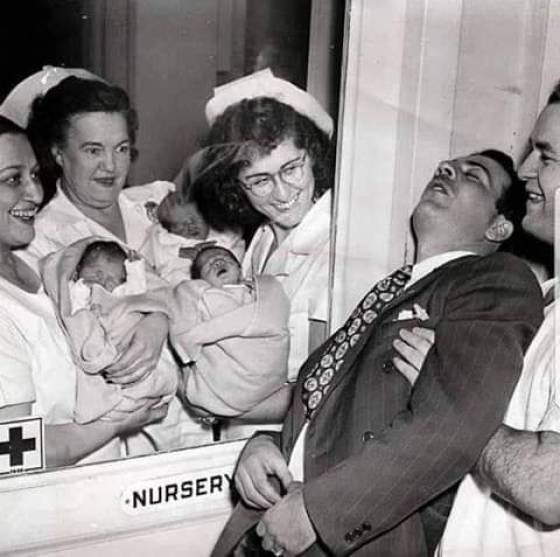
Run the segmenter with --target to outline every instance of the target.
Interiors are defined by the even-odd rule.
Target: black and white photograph
[[[560,553],[560,367],[555,360],[560,338],[555,241],[560,235],[560,95],[560,0],[5,0],[0,21],[0,503],[0,555],[47,557],[252,557],[256,556],[471,557],[557,557]]]

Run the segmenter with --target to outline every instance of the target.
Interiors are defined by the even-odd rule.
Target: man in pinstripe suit
[[[496,151],[486,151],[441,163],[421,197],[411,219],[417,241],[417,256],[408,285],[367,318],[371,298],[380,298],[378,285],[364,298],[347,323],[310,357],[301,369],[281,436],[264,432],[255,436],[244,448],[234,478],[241,499],[217,543],[213,555],[228,555],[241,540],[235,555],[255,554],[245,550],[254,534],[243,536],[254,524],[263,548],[276,554],[414,556],[428,555],[439,538],[446,517],[439,512],[458,482],[466,474],[501,421],[522,366],[523,354],[542,318],[542,302],[538,286],[531,272],[518,259],[495,250],[513,232],[508,209],[516,181],[510,158]],[[392,343],[401,327],[419,324],[436,329],[436,343],[414,388],[394,369]],[[353,346],[344,340],[353,334],[355,317],[364,318],[367,325]],[[323,394],[309,396],[311,390],[323,383]],[[339,359],[331,372],[330,361]]]

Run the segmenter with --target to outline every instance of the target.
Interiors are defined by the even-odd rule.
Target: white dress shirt
[[[437,555],[449,557],[557,557],[560,553],[560,528],[549,529],[530,517],[521,518],[520,514],[510,505],[495,498],[487,488],[478,484],[468,474],[460,485]],[[545,307],[545,318],[525,355],[522,373],[511,400],[504,420],[505,424],[517,429],[533,431],[551,431],[560,432],[560,367],[555,366],[555,347],[560,344],[560,327],[555,327],[555,322],[560,316],[560,305],[555,301]],[[553,279],[542,284],[544,295],[555,286],[557,280]]]

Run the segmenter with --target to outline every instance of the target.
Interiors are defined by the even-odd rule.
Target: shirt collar
[[[329,237],[331,218],[331,192],[329,190],[312,206],[301,221],[290,233],[284,241],[293,253],[304,255],[311,253],[317,250],[318,243]],[[269,224],[268,228],[271,234],[274,234]]]
[[[408,288],[414,283],[425,277],[437,268],[449,262],[464,256],[473,255],[477,255],[473,252],[464,250],[456,250],[452,251],[446,252],[432,256],[414,265],[412,269],[411,278],[407,285]]]
[[[70,216],[74,217],[75,219],[80,220],[87,218],[70,200],[62,188],[60,178],[56,185],[56,192],[54,196],[52,201],[55,201],[58,209]]]
[[[62,188],[60,178],[57,182],[57,190],[52,200],[56,202],[57,210],[63,212],[67,218],[63,221],[57,221],[58,230],[62,230],[68,227],[72,229],[77,225],[81,228],[86,227],[91,230],[91,234],[107,235],[114,236],[111,232],[91,218],[84,214],[69,198]],[[135,215],[134,208],[134,202],[126,198],[121,190],[117,201],[121,211],[127,237],[130,240],[129,236],[133,236],[135,229],[128,221]],[[145,208],[142,205],[140,218],[148,218]],[[143,225],[142,230],[146,227]]]

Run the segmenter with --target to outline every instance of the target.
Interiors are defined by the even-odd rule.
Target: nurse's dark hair
[[[52,147],[65,145],[67,134],[73,116],[90,112],[121,113],[125,119],[131,148],[131,159],[135,158],[137,154],[135,147],[136,133],[138,128],[136,111],[132,107],[128,96],[124,89],[99,80],[87,79],[71,76],[66,78],[33,101],[27,131],[38,157],[44,183],[49,191],[61,174],[61,170],[55,160],[51,151]]]
[[[12,121],[5,117],[0,115],[0,136],[6,134],[17,134],[27,136],[25,130]]]
[[[203,216],[212,227],[218,230],[241,226],[254,227],[266,221],[266,217],[254,209],[238,179],[239,171],[256,159],[267,155],[286,139],[292,139],[296,148],[305,150],[311,162],[315,185],[314,198],[317,199],[332,186],[333,175],[332,168],[332,148],[330,139],[314,122],[288,105],[270,97],[260,97],[251,99],[245,99],[227,108],[214,122],[207,137],[206,146],[213,146],[238,144],[242,149],[243,156],[236,156],[217,165],[215,159],[218,151],[207,150],[207,157],[214,160],[204,161],[208,164],[213,165],[214,171],[204,174],[203,178],[191,184],[183,184],[183,188],[190,190],[188,194],[194,198]]]
[[[560,79],[555,85],[552,90],[548,98],[547,103],[548,104],[553,104],[560,103]]]

